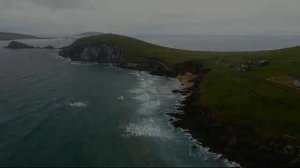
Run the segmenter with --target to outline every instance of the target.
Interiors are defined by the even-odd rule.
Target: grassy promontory
[[[98,36],[86,37],[78,40],[71,45],[68,49],[83,50],[83,46],[108,46],[121,48],[126,56],[126,61],[132,63],[139,63],[146,60],[156,60],[168,67],[172,71],[177,71],[179,66],[186,71],[195,71],[195,67],[193,63],[201,64],[204,69],[209,70],[201,75],[201,80],[194,89],[192,96],[188,99],[187,106],[183,108],[186,114],[175,116],[182,120],[174,123],[176,125],[190,130],[192,134],[207,146],[212,148],[213,151],[220,152],[230,159],[236,160],[243,165],[248,166],[266,165],[273,166],[299,166],[300,158],[299,154],[300,136],[300,89],[293,86],[293,81],[300,78],[300,47],[296,47],[267,51],[245,52],[217,52],[191,51],[169,48],[147,43],[136,39],[119,35],[108,34]],[[266,60],[271,64],[263,66],[255,66],[250,71],[244,72],[240,72],[235,67],[252,62],[258,62],[262,60]]]

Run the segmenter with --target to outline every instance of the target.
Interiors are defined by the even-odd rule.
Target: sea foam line
[[[69,103],[68,105],[71,107],[84,108],[86,108],[88,106],[88,102],[84,101],[79,101],[77,102]]]
[[[159,113],[158,109],[161,107],[163,99],[162,97],[166,95],[160,93],[159,87],[157,82],[161,77],[153,76],[145,72],[132,71],[128,73],[135,76],[139,79],[139,86],[136,88],[129,91],[133,96],[133,99],[139,102],[138,108],[136,111],[137,118],[141,118],[140,120],[132,122],[125,126],[125,131],[127,135],[136,136],[145,136],[155,138],[162,140],[167,140],[173,138],[173,131],[161,125],[162,122],[166,122],[160,118],[164,116]],[[165,88],[168,89],[170,88]]]
[[[68,58],[60,56],[58,53],[54,53],[50,54],[53,55],[51,56],[57,59],[62,60],[65,62],[69,63],[73,65],[94,65],[99,63],[96,62],[90,62],[76,61],[72,61],[71,58]]]

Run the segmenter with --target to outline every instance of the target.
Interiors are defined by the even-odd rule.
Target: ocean
[[[183,130],[173,127],[170,121],[171,117],[166,114],[177,112],[175,107],[184,97],[171,92],[178,87],[178,82],[174,79],[155,76],[142,72],[117,68],[107,64],[73,62],[57,55],[59,50],[31,49],[12,50],[2,48],[10,41],[1,41],[0,46],[0,166],[228,166],[236,165],[217,154],[210,152]],[[18,40],[28,44],[38,46],[52,45],[56,47],[63,47],[75,40],[71,38],[56,38],[58,39]]]

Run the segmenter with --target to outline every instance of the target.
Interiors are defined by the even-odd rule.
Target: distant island
[[[294,47],[276,50],[251,52],[219,52],[189,51],[163,47],[125,36],[112,34],[105,34],[96,36],[86,37],[79,39],[69,46],[63,48],[60,52],[61,56],[70,58],[75,61],[110,63],[119,67],[147,71],[151,74],[178,78],[181,83],[181,88],[173,92],[189,96],[177,108],[184,113],[169,114],[177,119],[171,122],[176,126],[187,130],[205,146],[210,148],[211,150],[239,163],[243,166],[300,166],[300,151],[299,147],[300,137],[300,89],[297,83],[300,77],[300,47]]]
[[[39,47],[32,46],[27,44],[16,41],[12,41],[5,47],[3,48],[12,49],[56,49],[56,48],[50,45],[44,46],[43,48]]]
[[[10,40],[25,39],[39,39],[41,38],[36,36],[23,34],[15,33],[10,33],[4,32],[0,32],[0,40]]]

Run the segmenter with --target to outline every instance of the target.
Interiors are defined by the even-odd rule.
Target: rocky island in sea
[[[17,49],[27,49],[25,48],[29,49],[36,48],[33,46],[27,45],[27,44],[15,41],[13,41],[9,43],[7,47],[4,48]]]
[[[27,44],[16,41],[12,41],[4,48],[13,49],[40,49],[40,47],[31,46]],[[51,45],[49,45],[42,48],[45,49],[54,49],[56,48]]]
[[[118,67],[148,72],[155,75],[178,77],[182,84],[183,90],[173,91],[177,93],[188,93],[188,97],[182,102],[183,106],[178,108],[184,112],[170,115],[177,119],[172,123],[177,127],[186,129],[205,146],[209,147],[214,152],[220,153],[231,160],[237,161],[243,166],[294,166],[299,165],[299,140],[297,134],[299,126],[299,120],[294,116],[300,107],[297,103],[300,99],[298,90],[290,86],[285,86],[275,81],[270,81],[266,77],[277,75],[272,69],[279,60],[278,55],[288,55],[287,59],[297,59],[292,53],[300,53],[300,47],[296,47],[279,50],[259,52],[208,52],[179,50],[151,44],[125,36],[110,34],[88,37],[77,40],[69,46],[65,47],[60,51],[60,55],[76,61],[110,63]],[[254,63],[266,60],[272,63],[265,66],[259,66]],[[263,78],[259,77],[262,69],[268,70]],[[239,71],[240,67],[250,67],[245,71]],[[288,116],[285,120],[281,120],[283,115]],[[295,65],[286,69],[295,69]],[[286,99],[281,99],[284,94]],[[273,90],[268,92],[265,90]]]

